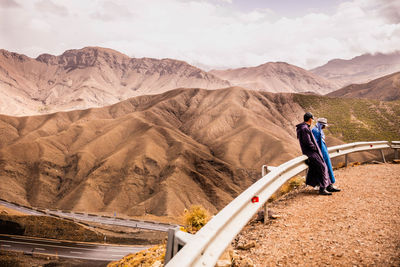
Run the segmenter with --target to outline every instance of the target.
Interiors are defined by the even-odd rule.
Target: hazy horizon
[[[268,62],[282,61],[308,69],[322,65],[334,58],[348,59],[367,53],[390,53],[396,51],[400,42],[400,1],[390,0],[385,1],[375,0],[340,0],[322,1],[312,0],[298,1],[288,0],[280,1],[264,0],[192,0],[113,1],[101,0],[97,1],[37,0],[33,1],[11,0],[0,0],[0,48],[27,55],[34,58],[43,53],[58,55],[68,49],[78,49],[88,46],[108,47],[134,57],[172,58],[182,60],[205,69],[255,66]]]

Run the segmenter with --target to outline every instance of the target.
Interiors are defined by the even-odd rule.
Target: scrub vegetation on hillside
[[[387,140],[390,141],[400,139],[400,101],[394,101],[388,102],[364,99],[356,99],[334,98],[324,96],[306,95],[298,94],[294,96],[294,101],[307,110],[312,112],[316,118],[320,117],[324,117],[328,119],[329,126],[325,132],[338,138],[346,142]]]

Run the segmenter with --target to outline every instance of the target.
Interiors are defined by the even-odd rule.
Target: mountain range
[[[386,54],[381,53],[361,55],[348,60],[340,59],[335,59],[331,60],[325,65],[310,70],[312,73],[325,78],[335,83],[341,87],[343,87],[351,84],[366,83],[372,80],[400,71],[400,51]]]
[[[345,73],[362,73],[366,76],[371,77],[371,65],[377,57],[380,65],[379,69],[386,71],[395,69],[399,71],[398,54],[389,55],[361,56],[348,61],[340,60],[334,60],[319,68],[310,71],[282,62],[269,62],[255,67],[221,70],[213,70],[208,73],[183,61],[171,59],[133,58],[111,49],[98,47],[84,47],[86,48],[68,50],[58,56],[43,54],[34,59],[26,56],[5,50],[0,50],[0,113],[17,116],[41,114],[45,114],[54,112],[107,106],[134,96],[149,94],[158,94],[177,88],[192,88],[215,89],[225,88],[234,85],[253,90],[272,92],[279,92],[325,94],[333,92],[343,83],[338,77],[342,77],[348,82],[357,82],[356,75],[346,77]]]
[[[132,216],[151,214],[159,216],[176,216],[192,204],[201,204],[214,214],[260,177],[260,167],[264,164],[275,166],[301,154],[295,132],[295,125],[300,122],[305,111],[310,111],[317,117],[327,117],[330,127],[326,130],[328,146],[349,142],[368,140],[396,140],[400,134],[400,101],[379,101],[399,98],[399,72],[362,84],[354,85],[335,91],[335,79],[329,81],[301,68],[282,62],[268,63],[255,67],[205,72],[182,61],[170,59],[131,58],[114,50],[95,47],[89,47],[77,50],[69,50],[58,56],[43,54],[35,59],[0,49],[0,113],[9,114],[0,116],[0,198],[26,205],[89,212],[117,212]],[[365,155],[357,155],[356,159],[366,159]],[[391,60],[388,69],[396,65]],[[39,113],[44,115],[25,116]]]
[[[259,91],[322,94],[327,94],[339,89],[341,84],[363,80],[391,70],[399,71],[400,66],[398,53],[387,55],[365,55],[349,60],[334,60],[325,65],[310,71],[282,62],[270,62],[254,67],[239,68],[235,69],[204,71],[185,62],[171,59],[133,58],[111,49],[96,47],[85,47],[87,48],[68,50],[58,56],[43,54],[34,59],[26,56],[0,49],[0,113],[17,116],[41,114],[45,114],[54,112],[107,106],[135,96],[161,93],[177,88],[192,88],[215,89],[225,88],[233,85]]]
[[[220,79],[185,62],[171,59],[131,58],[114,50],[96,47],[88,47],[78,50],[69,50],[58,56],[43,54],[34,59],[4,50],[0,50],[0,113],[12,115],[27,115],[54,112],[64,110],[83,109],[110,105],[133,96],[161,93],[178,87],[213,89],[228,87],[231,83]]]
[[[302,112],[299,105],[292,105],[291,95],[277,95],[235,88],[210,91],[202,89],[177,89],[158,95],[136,97],[108,107],[78,111],[62,112],[46,115],[26,117],[0,116],[0,197],[28,205],[76,210],[116,211],[131,215],[143,215],[148,212],[157,215],[177,215],[193,203],[201,204],[213,212],[221,208],[260,177],[257,170],[266,162],[276,164],[284,162],[298,153],[294,132],[285,131],[286,126],[294,129],[294,115]]]
[[[400,134],[400,104],[396,102],[375,102],[370,100],[344,99],[313,95],[277,94],[232,87],[218,90],[190,89],[177,89],[156,95],[138,96],[107,107],[56,113],[38,116],[14,117],[0,114],[0,198],[27,205],[87,212],[117,212],[132,216],[151,214],[159,216],[179,216],[185,208],[193,204],[201,204],[213,213],[220,209],[260,177],[260,169],[263,164],[276,166],[301,154],[295,132],[295,125],[301,121],[305,110],[311,110],[316,117],[326,116],[331,126],[326,132],[328,145],[337,145],[345,141],[391,138]]]
[[[357,98],[365,98],[382,100],[387,101],[400,100],[400,72],[397,72],[371,81],[367,83],[361,84],[352,84],[345,87],[336,91],[329,93],[328,96],[340,97]]]
[[[335,83],[299,67],[283,62],[269,62],[256,67],[252,67],[223,70],[212,70],[209,72],[222,79],[227,80],[233,85],[250,89],[277,93],[278,92],[292,92],[297,93],[310,92],[318,94],[325,94],[333,91],[339,88]]]

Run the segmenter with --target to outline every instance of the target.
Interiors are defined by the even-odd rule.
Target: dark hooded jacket
[[[312,186],[328,187],[331,183],[329,177],[328,170],[323,158],[322,154],[312,133],[310,127],[307,123],[304,122],[296,125],[297,137],[300,143],[302,153],[308,157],[308,162],[309,168],[306,179],[306,184]]]

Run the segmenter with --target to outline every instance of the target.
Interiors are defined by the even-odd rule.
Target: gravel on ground
[[[272,203],[269,208],[282,217],[275,220],[270,220],[267,224],[251,222],[242,230],[233,243],[234,249],[239,244],[255,242],[256,246],[246,250],[236,250],[240,257],[251,259],[255,266],[400,266],[400,164],[375,164],[357,166],[340,169],[335,171],[336,185],[343,190],[330,196],[320,196],[314,188],[303,187]]]

